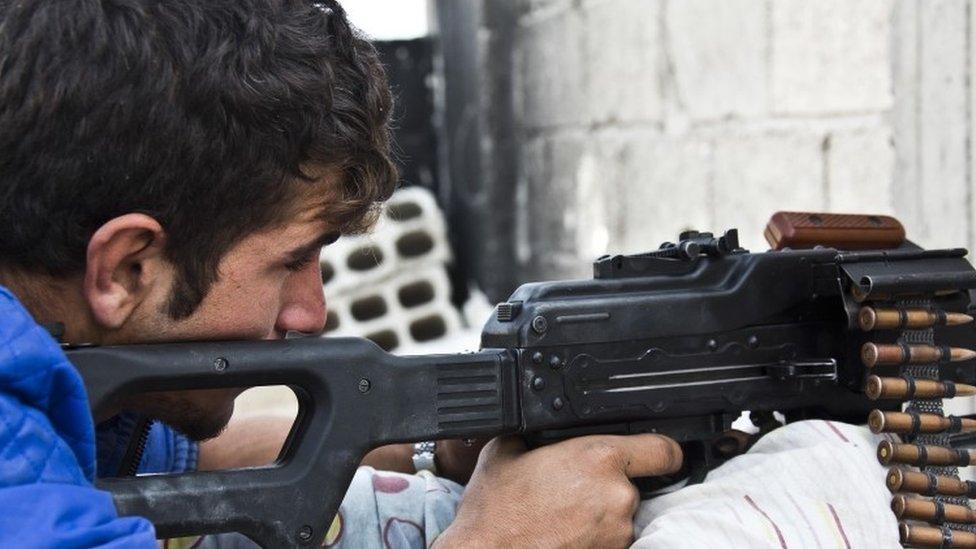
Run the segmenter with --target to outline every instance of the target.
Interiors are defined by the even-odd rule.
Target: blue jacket
[[[10,292],[0,286],[0,511],[0,547],[50,548],[113,547],[157,547],[151,523],[141,518],[119,518],[108,493],[94,489],[92,484],[96,469],[94,428],[80,376],[48,333],[35,322]]]

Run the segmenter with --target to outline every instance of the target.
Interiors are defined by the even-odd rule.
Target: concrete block
[[[894,214],[893,190],[894,150],[889,126],[857,131],[838,131],[829,135],[825,149],[827,164],[827,179],[828,183],[827,206],[828,211],[842,213],[859,213]]]
[[[532,258],[532,260],[522,269],[521,278],[524,282],[550,280],[587,279],[592,278],[592,258],[583,258],[575,254],[541,254]]]
[[[976,227],[969,215],[975,205],[969,166],[973,143],[971,133],[973,110],[970,106],[972,98],[970,79],[973,57],[968,48],[974,48],[968,29],[975,16],[969,3],[964,0],[927,0],[923,2],[899,2],[894,10],[896,35],[893,63],[896,102],[892,117],[896,152],[895,183],[893,187],[895,213],[904,224],[910,238],[924,247],[972,246],[976,239]]]
[[[334,297],[350,290],[377,283],[397,272],[425,265],[443,265],[451,260],[450,248],[447,240],[445,220],[429,190],[418,187],[407,187],[397,191],[387,203],[377,224],[370,234],[342,237],[335,243],[323,249],[320,260],[326,297]]]
[[[913,202],[918,183],[920,167],[918,161],[918,93],[920,68],[918,56],[919,36],[918,13],[919,5],[914,2],[896,2],[893,13],[893,32],[897,39],[893,40],[892,61],[894,103],[891,113],[891,124],[896,155],[892,192],[893,200],[898,206],[896,211],[908,234],[916,239],[922,225],[919,212],[915,207],[904,207]]]
[[[649,131],[629,135],[621,143],[614,157],[616,168],[614,174],[619,207],[618,216],[622,222],[619,232],[611,243],[609,253],[639,253],[657,249],[662,242],[675,240],[682,230],[691,229],[706,231],[721,228],[712,226],[710,213],[708,188],[711,171],[711,146],[703,140],[666,137]]]
[[[459,313],[450,301],[451,288],[443,266],[432,266],[427,268],[399,274],[387,280],[362,287],[357,291],[328,300],[329,314],[335,320],[326,332],[326,336],[342,336],[365,337],[372,340],[385,349],[391,351],[405,345],[423,343],[451,336],[463,327]]]
[[[395,248],[389,235],[375,232],[365,235],[345,236],[323,249],[320,258],[324,290],[327,297],[338,295],[361,284],[370,284],[388,277],[394,271],[397,259]]]
[[[631,122],[660,120],[662,107],[661,90],[662,57],[659,32],[660,2],[656,0],[616,0],[609,2],[590,2],[582,4],[581,13],[584,27],[582,36],[584,51],[582,60],[585,77],[585,104],[575,105],[584,108],[590,123],[617,121]]]
[[[524,236],[527,246],[527,255],[530,261],[541,255],[557,253],[575,254],[577,246],[577,233],[580,218],[577,211],[576,178],[583,158],[584,140],[583,135],[563,135],[541,140],[523,150],[522,162],[525,172],[528,209]]]
[[[767,109],[767,58],[768,44],[767,21],[767,3],[762,0],[729,0],[718,2],[711,0],[683,0],[667,4],[665,17],[666,25],[667,54],[670,58],[678,108],[684,109],[692,119],[711,120],[732,117],[747,117],[764,113]]]
[[[522,22],[526,23],[547,18],[559,13],[572,9],[575,0],[515,0],[515,4],[518,14],[523,18]],[[487,8],[489,4],[494,4],[494,2],[485,2]]]
[[[582,108],[585,98],[585,70],[582,52],[582,24],[577,11],[563,11],[554,16],[533,22],[519,29],[516,65],[519,99],[516,103],[520,117],[526,126],[534,128],[568,125],[583,121]]]
[[[773,212],[780,210],[823,210],[826,205],[822,149],[823,135],[798,130],[769,132],[754,135],[736,134],[715,140],[713,171],[713,203],[715,219],[713,225],[715,232],[738,227],[741,245],[754,252],[769,249],[761,233]]]
[[[564,214],[564,226],[574,227],[575,243],[572,251],[585,262],[606,253],[611,240],[611,234],[620,230],[614,224],[622,218],[616,214],[618,199],[617,187],[619,180],[615,174],[615,156],[598,137],[594,136],[585,145],[578,160],[573,178],[575,197],[574,207],[569,216]]]
[[[918,236],[919,243],[927,247],[952,247],[969,245],[970,232],[969,205],[965,199],[969,194],[968,167],[969,162],[967,141],[971,139],[967,116],[972,95],[968,80],[967,24],[966,15],[970,4],[963,0],[936,0],[919,3],[920,47],[918,60],[921,68],[918,97],[918,157],[920,164],[914,197],[905,197],[897,203],[916,204],[922,224]]]
[[[890,54],[893,0],[777,0],[770,3],[772,14],[771,80],[773,109],[778,113],[810,114],[877,111],[889,109],[892,104],[891,58]]]
[[[430,191],[421,187],[407,187],[396,192],[384,208],[383,218],[379,230],[386,231],[389,225],[397,260],[396,270],[402,271],[425,265],[436,265],[441,266],[451,261],[451,253],[448,241],[445,219]]]

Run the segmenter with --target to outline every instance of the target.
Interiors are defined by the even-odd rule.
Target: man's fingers
[[[606,442],[617,449],[621,458],[621,465],[625,474],[630,478],[668,474],[678,471],[682,467],[683,456],[680,446],[670,438],[654,434],[638,434],[625,436],[606,436]]]

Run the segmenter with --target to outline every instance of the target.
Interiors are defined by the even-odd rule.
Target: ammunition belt
[[[866,304],[860,315],[862,329],[869,331],[875,328],[901,330],[896,345],[867,343],[860,354],[869,371],[877,365],[899,365],[900,379],[891,377],[870,379],[866,390],[871,398],[897,398],[906,402],[904,412],[872,411],[869,420],[871,431],[901,435],[902,443],[884,440],[878,446],[878,458],[884,465],[893,465],[886,478],[889,489],[895,494],[891,508],[899,520],[902,545],[920,547],[976,547],[976,514],[969,506],[970,498],[976,497],[976,482],[960,480],[958,467],[976,464],[976,454],[951,448],[950,437],[952,433],[976,430],[976,420],[944,415],[943,398],[974,395],[976,387],[941,379],[940,364],[972,358],[972,352],[965,349],[954,349],[936,344],[934,326],[973,321],[966,315],[935,310],[930,299],[906,299],[889,303],[887,308]],[[926,498],[904,496],[903,492],[912,493]],[[885,320],[887,324],[879,326],[875,318]],[[918,466],[918,472],[903,466]]]

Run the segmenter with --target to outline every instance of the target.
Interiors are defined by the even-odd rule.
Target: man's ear
[[[84,293],[96,323],[106,329],[116,329],[122,326],[138,306],[149,296],[155,285],[169,282],[164,275],[166,262],[163,252],[166,235],[161,225],[152,217],[139,213],[130,213],[112,219],[101,226],[93,235],[88,243],[84,283]]]

